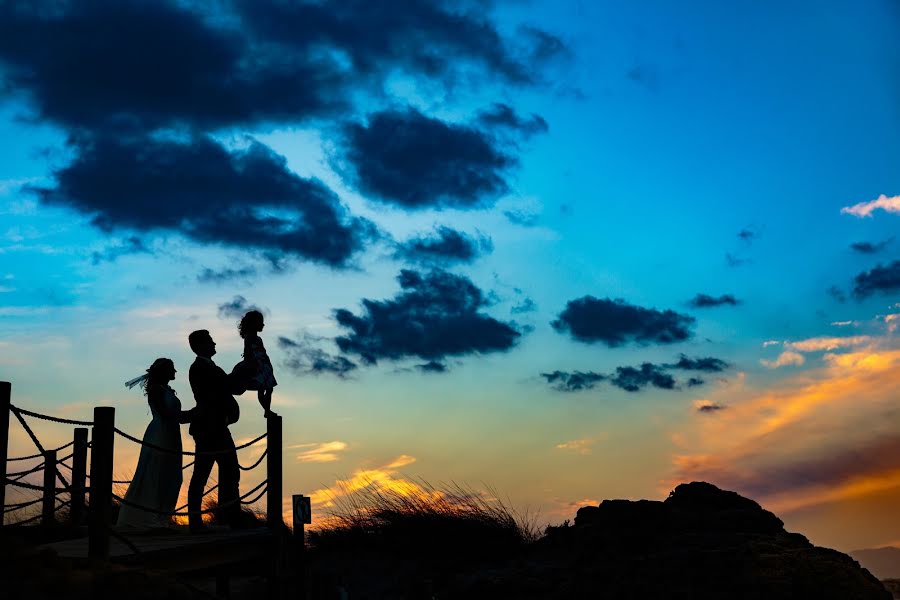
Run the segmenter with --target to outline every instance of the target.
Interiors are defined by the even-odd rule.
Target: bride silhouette
[[[191,411],[181,411],[181,403],[174,391],[168,384],[174,379],[176,372],[173,361],[167,358],[157,358],[144,374],[125,383],[127,387],[141,386],[150,406],[152,417],[143,437],[143,441],[168,450],[168,452],[157,450],[146,445],[142,446],[136,470],[124,498],[126,502],[162,512],[174,512],[182,482],[182,445],[179,423],[189,422]],[[170,517],[139,509],[122,503],[116,525],[135,528],[152,528],[167,527],[172,523]]]

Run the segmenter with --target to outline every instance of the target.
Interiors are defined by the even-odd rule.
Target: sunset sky
[[[140,437],[150,417],[144,396],[123,386],[159,356],[171,357],[179,372],[172,386],[190,407],[188,332],[208,328],[218,344],[217,363],[229,371],[242,352],[236,321],[252,305],[267,315],[263,337],[276,369],[275,410],[285,417],[285,493],[312,494],[316,518],[326,514],[329,496],[357,485],[396,487],[421,479],[488,489],[549,523],[573,517],[578,506],[610,498],[664,498],[677,483],[702,479],[753,498],[817,544],[846,550],[900,543],[900,5],[890,0],[820,3],[419,0],[403,2],[223,0],[219,2],[0,3],[0,379],[12,381],[15,405],[85,419],[95,405],[115,405],[118,426]],[[256,399],[248,392],[234,438],[248,440],[266,427]],[[135,445],[116,439],[116,469],[127,476],[138,458]],[[42,423],[38,428],[48,445],[70,439],[70,430]],[[33,453],[25,434],[14,426],[10,454]],[[245,492],[259,480],[253,473],[241,483]]]

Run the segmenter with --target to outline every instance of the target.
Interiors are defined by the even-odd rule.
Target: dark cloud
[[[493,245],[489,237],[482,235],[474,237],[460,231],[444,226],[439,226],[429,235],[415,237],[397,245],[395,256],[401,259],[422,264],[443,265],[458,263],[470,263],[482,255],[492,251]]]
[[[856,276],[853,281],[853,294],[858,299],[863,299],[868,297],[877,293],[891,293],[900,291],[900,260],[896,260],[885,266],[878,265],[872,269],[861,273]]]
[[[525,227],[532,227],[536,226],[539,220],[539,214],[532,212],[516,209],[503,210],[503,215],[513,224]]]
[[[727,408],[727,406],[716,403],[712,403],[710,404],[704,404],[697,407],[697,411],[701,413],[710,413],[719,411],[723,410]]]
[[[594,388],[598,383],[608,379],[608,376],[590,371],[586,372],[574,371],[576,372],[565,372],[556,370],[550,373],[541,373],[548,383],[553,385],[553,388],[559,391],[568,392],[580,391]]]
[[[96,251],[92,253],[92,264],[97,265],[103,262],[112,262],[123,256],[138,254],[152,254],[152,251],[145,245],[141,239],[135,236],[130,236],[118,242],[108,246],[101,251]]]
[[[483,292],[467,278],[440,270],[434,270],[425,274],[412,270],[402,270],[398,278],[402,291],[392,299],[379,300],[362,299],[363,312],[360,317],[345,309],[335,310],[334,315],[338,325],[351,331],[346,335],[334,339],[342,352],[359,355],[365,363],[374,364],[380,359],[397,360],[414,357],[430,361],[440,361],[446,357],[508,350],[514,346],[521,334],[514,324],[499,321],[481,312],[488,303]]]
[[[751,263],[750,259],[740,257],[734,254],[730,253],[726,253],[726,262],[727,266],[734,268]]]
[[[730,366],[726,361],[713,357],[691,358],[681,354],[678,362],[666,366],[673,369],[709,372],[722,372]]]
[[[224,319],[229,318],[234,319],[238,319],[244,316],[249,310],[257,310],[266,314],[266,310],[248,302],[246,298],[240,295],[236,295],[229,301],[218,305],[218,316]]]
[[[716,307],[726,305],[735,306],[741,303],[731,294],[724,294],[717,297],[702,293],[698,293],[689,303],[693,308],[703,308]]]
[[[387,78],[396,71],[448,85],[479,77],[516,85],[538,84],[547,61],[566,52],[566,46],[552,34],[533,28],[512,36],[502,36],[493,22],[484,16],[491,3],[412,0],[403,3],[402,10],[391,4],[358,0],[287,2],[271,0],[237,0],[231,3],[192,3],[165,1],[122,0],[115,2],[5,2],[0,5],[0,65],[5,89],[27,93],[38,116],[75,128],[152,128],[178,126],[205,129],[270,122],[292,122],[347,110],[351,92],[364,85],[378,95]]]
[[[506,172],[518,162],[513,156],[500,149],[493,136],[482,130],[429,117],[412,108],[401,110],[387,110],[370,115],[367,124],[351,123],[344,127],[341,143],[344,163],[340,166],[349,183],[372,198],[410,210],[429,208],[452,208],[467,209],[484,207],[508,190]]]
[[[525,137],[530,137],[539,133],[546,133],[549,129],[547,121],[537,114],[533,114],[526,118],[521,116],[509,105],[502,103],[494,103],[491,108],[478,113],[477,122],[487,127],[504,128],[520,134]]]
[[[55,171],[56,187],[31,189],[45,202],[69,207],[92,216],[94,224],[105,230],[123,228],[143,231],[166,230],[180,233],[196,241],[278,253],[338,267],[346,266],[353,255],[375,236],[374,226],[366,220],[349,217],[334,193],[318,180],[302,178],[289,170],[283,157],[255,140],[244,150],[229,150],[210,138],[202,136],[186,142],[155,138],[103,137],[99,138],[80,136],[71,142],[78,155],[71,164]]]
[[[694,387],[701,386],[705,384],[705,380],[701,378],[696,377],[692,377],[687,380],[686,385],[689,387]]]
[[[513,306],[510,310],[511,314],[523,314],[537,311],[537,305],[531,298],[525,297],[517,304]]]
[[[311,336],[302,336],[296,339],[280,336],[278,340],[278,346],[285,353],[287,357],[283,364],[288,369],[297,375],[315,375],[330,374],[342,379],[348,378],[351,373],[358,368],[357,364],[343,356],[330,354],[316,345],[319,339]]]
[[[235,268],[227,267],[222,269],[216,270],[206,267],[197,275],[197,280],[202,283],[224,283],[236,280],[249,280],[255,278],[258,274],[258,268],[250,266]]]
[[[424,373],[441,373],[446,372],[447,368],[445,364],[440,362],[434,361],[429,361],[429,362],[421,364],[416,365],[416,368],[420,371]]]
[[[829,287],[826,291],[833,299],[840,303],[845,303],[847,299],[846,293],[838,286],[833,285]]]
[[[629,392],[637,392],[649,385],[659,388],[670,390],[675,389],[675,381],[673,377],[664,371],[664,367],[650,363],[644,363],[638,368],[628,366],[616,368],[616,373],[608,380],[615,386]]]
[[[116,2],[3,3],[0,7],[0,63],[5,87],[27,92],[38,115],[73,128],[154,128],[164,126],[215,127],[271,121],[292,121],[333,111],[343,106],[341,90],[347,82],[338,62],[326,53],[282,53],[246,38],[239,27],[215,26],[224,22],[182,3],[121,0]]]
[[[498,78],[507,83],[528,85],[541,81],[540,68],[548,62],[566,54],[569,48],[556,36],[535,27],[521,28],[516,36],[502,36],[495,24],[485,17],[493,2],[480,0],[470,1],[407,0],[400,5],[362,0],[327,0],[320,2],[280,2],[268,0],[238,0],[237,4],[245,25],[261,38],[286,48],[306,53],[315,48],[338,49],[346,59],[349,70],[358,76],[384,75],[395,71],[454,82],[462,76],[471,77],[476,74]]]
[[[866,241],[853,243],[850,246],[851,249],[862,254],[877,254],[886,248],[893,240],[893,238],[878,242],[870,242]]]
[[[693,317],[669,310],[661,311],[629,304],[621,299],[599,299],[592,296],[586,296],[569,302],[566,307],[550,325],[560,333],[569,333],[575,340],[586,343],[601,342],[610,347],[617,347],[629,342],[644,344],[654,343],[665,344],[687,340],[692,334],[691,328],[695,321]]]
[[[745,228],[738,232],[737,236],[742,242],[749,243],[758,237],[759,233],[755,230],[749,228]]]

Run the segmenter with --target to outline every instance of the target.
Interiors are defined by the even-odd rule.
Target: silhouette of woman
[[[176,371],[173,362],[167,358],[157,358],[143,375],[126,382],[127,387],[142,386],[153,416],[143,436],[143,441],[172,451],[165,452],[142,445],[136,470],[124,498],[127,502],[163,512],[173,512],[176,505],[182,483],[182,444],[179,424],[189,420],[190,411],[181,411],[181,402],[168,383],[174,379]],[[120,508],[117,524],[121,526],[140,528],[168,527],[172,518],[128,506],[123,503]]]

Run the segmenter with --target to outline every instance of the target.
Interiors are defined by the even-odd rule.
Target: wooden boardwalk
[[[122,530],[123,536],[137,549],[137,553],[114,535],[110,541],[109,561],[117,564],[143,566],[175,573],[184,573],[255,561],[269,561],[276,550],[277,539],[268,527],[263,527],[233,531],[226,527],[210,527],[208,534],[190,534],[186,527],[167,532],[138,532]],[[76,564],[88,562],[88,539],[84,537],[47,544],[41,547],[51,549],[63,558],[72,560]]]

